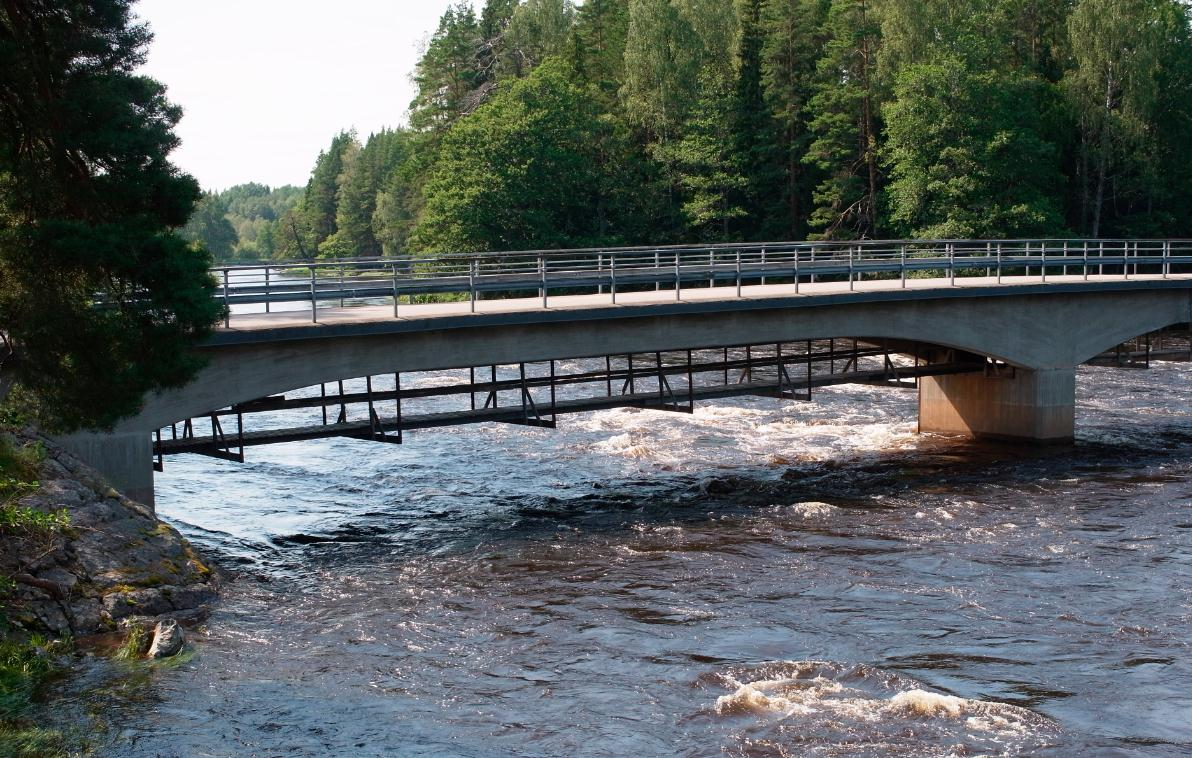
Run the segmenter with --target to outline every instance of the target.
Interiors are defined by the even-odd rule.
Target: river
[[[105,695],[101,754],[135,756],[414,756],[1187,755],[1192,742],[1192,364],[1159,362],[1148,371],[1082,367],[1078,376],[1078,443],[1061,449],[982,444],[914,435],[915,394],[888,388],[840,387],[820,391],[810,404],[759,398],[702,403],[693,416],[627,409],[564,417],[557,431],[488,424],[409,434],[403,446],[336,440],[252,449],[244,466],[188,456],[171,460],[158,480],[158,511],[236,577],[196,639],[195,657],[129,687],[110,687]]]

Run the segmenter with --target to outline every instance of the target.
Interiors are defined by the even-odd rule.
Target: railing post
[[[949,274],[950,286],[955,286],[955,252],[953,243],[947,243],[948,254],[949,258]]]
[[[1040,252],[1041,256],[1041,281],[1045,283],[1047,279],[1046,250],[1046,246],[1045,242],[1041,242]]]
[[[1067,277],[1068,273],[1068,258],[1069,252],[1068,243],[1066,240],[1063,244],[1063,250],[1062,252],[1064,264],[1062,268],[1062,275]]]
[[[854,271],[853,248],[851,244],[848,247],[848,282],[850,291],[854,291],[854,283],[853,279]]]
[[[741,252],[739,248],[736,252],[736,295],[739,299],[742,295],[742,283],[741,260]]]
[[[655,291],[660,291],[661,287],[661,280],[657,271],[660,267],[660,251],[656,250],[654,252],[654,263],[656,279]]]
[[[1083,261],[1083,280],[1088,282],[1089,276],[1089,262],[1088,243],[1086,240],[1083,244],[1083,251],[1082,255]]]
[[[270,267],[266,264],[265,271],[265,289],[266,291],[265,312],[270,313],[271,308],[270,297],[271,291],[270,278],[271,272]]]
[[[996,248],[996,281],[999,286],[1002,282],[1002,243],[998,242]]]
[[[316,285],[316,270],[315,265],[312,261],[310,272],[310,285],[311,307],[311,313],[312,323],[317,323],[317,308]]]
[[[397,318],[397,263],[393,263],[393,318]]]
[[[709,249],[709,288],[715,287],[715,275],[714,268],[715,264],[714,257],[714,249]]]
[[[539,254],[539,269],[541,285],[540,286],[543,308],[548,309],[548,298],[546,274],[545,254]]]
[[[1128,280],[1130,275],[1129,266],[1129,254],[1130,246],[1128,241],[1123,241],[1123,273],[1124,279]]]
[[[763,272],[766,270],[766,249],[762,246],[760,256],[761,267]],[[766,283],[767,277],[763,275],[760,280],[760,284],[764,286]]]
[[[604,253],[598,253],[597,270],[597,279],[598,285],[597,290],[597,294],[603,294],[604,290],[604,286],[602,281],[602,277],[604,265]]]
[[[900,252],[900,270],[901,288],[905,289],[907,285],[906,252],[906,248],[905,244],[900,244],[899,248]]]
[[[1162,249],[1163,262],[1162,269],[1162,277],[1167,280],[1170,269],[1170,241],[1164,241]]]
[[[477,259],[473,258],[469,260],[469,288],[470,310],[474,314],[476,311],[476,302],[477,298],[476,281],[478,265]]]
[[[797,246],[793,252],[793,275],[795,291],[795,294],[800,294],[800,288],[799,257],[799,250]]]
[[[617,301],[617,284],[616,280],[617,262],[617,258],[614,253],[610,258],[610,268],[611,282],[610,286],[612,302],[615,305]]]
[[[231,316],[229,297],[229,273],[227,268],[222,268],[223,290],[223,299],[225,307],[225,317],[224,322],[225,328],[230,327],[230,314]]]
[[[674,254],[675,293],[676,301],[681,301],[681,283],[680,260],[680,254],[677,249]]]

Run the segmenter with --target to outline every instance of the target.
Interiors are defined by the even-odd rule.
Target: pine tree
[[[336,219],[340,177],[344,170],[345,154],[360,149],[354,131],[344,131],[335,136],[328,150],[320,152],[305,191],[302,207],[305,228],[309,229],[316,248],[335,233],[337,229]]]
[[[441,18],[437,29],[416,67],[414,79],[418,92],[410,107],[409,125],[420,130],[441,131],[447,128],[462,114],[471,110],[475,104],[474,93],[484,78],[479,68],[484,46],[481,37],[480,26],[470,5],[464,1],[446,10]]]
[[[877,54],[880,48],[880,26],[870,0],[833,0],[828,14],[827,31],[829,36],[824,55],[817,65],[819,81],[809,105],[811,130],[815,136],[804,161],[818,168],[826,175],[814,192],[815,209],[809,223],[825,238],[875,238],[878,233],[879,196],[882,180],[879,155],[880,97],[876,75]]]
[[[732,95],[731,131],[728,146],[732,149],[744,183],[742,206],[747,220],[741,230],[744,237],[751,238],[790,230],[791,220],[781,218],[785,209],[781,196],[784,185],[782,173],[780,134],[766,99],[763,80],[763,52],[765,33],[761,15],[765,0],[743,0],[740,4],[740,16],[735,86]]]
[[[163,85],[136,72],[143,63],[152,34],[133,19],[130,0],[92,0],[86,3],[0,2],[0,228],[0,329],[16,356],[0,365],[0,400],[14,379],[35,399],[43,428],[60,432],[82,427],[103,428],[137,411],[146,392],[184,385],[203,364],[192,347],[209,333],[220,312],[208,268],[211,258],[171,231],[184,226],[201,194],[196,181],[169,163],[181,110],[167,100]]]
[[[629,0],[588,0],[578,7],[572,47],[572,65],[582,83],[593,86],[599,94],[604,110],[611,111],[617,106],[617,93],[624,77],[629,15]]]
[[[576,12],[572,0],[527,0],[515,8],[506,33],[504,49],[501,59],[506,75],[518,78],[525,76],[549,56],[561,55],[568,51]]]
[[[817,184],[814,167],[804,160],[812,140],[809,105],[817,78],[817,62],[822,57],[826,40],[824,34],[829,4],[829,0],[770,0],[764,4],[762,19],[765,37],[763,47],[763,81],[766,99],[778,131],[774,166],[781,172],[782,187],[775,192],[774,200],[782,206],[782,213],[774,211],[772,228],[776,237],[801,240],[807,233],[807,221],[812,205],[812,188]]]
[[[682,191],[681,209],[691,237],[702,240],[731,241],[740,239],[739,222],[748,216],[745,201],[749,183],[743,171],[742,161],[733,139],[734,98],[731,83],[708,71],[703,77],[702,94],[693,108],[691,115],[685,124],[682,138],[659,146],[658,156],[673,172]]]

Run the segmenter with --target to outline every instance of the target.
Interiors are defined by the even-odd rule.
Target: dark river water
[[[488,425],[409,434],[402,446],[339,440],[252,449],[244,466],[191,457],[172,459],[158,481],[158,510],[231,574],[224,599],[197,635],[194,658],[105,695],[100,754],[135,756],[760,756],[1189,755],[1192,739],[1192,366],[1162,362],[1147,370],[1084,368],[1079,373],[1078,444],[1060,449],[984,445],[914,435],[915,392],[867,387],[824,389],[811,404],[752,399],[704,402],[693,416],[625,409],[563,418],[557,431]]]

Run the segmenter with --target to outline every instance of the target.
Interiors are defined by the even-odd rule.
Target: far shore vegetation
[[[205,244],[219,262],[414,255],[524,249],[774,240],[885,238],[1192,237],[1192,41],[1188,5],[1178,0],[585,0],[478,0],[454,4],[444,13],[413,74],[417,88],[407,125],[369,135],[341,132],[317,158],[305,188],[244,185],[205,194],[183,235]],[[408,104],[394,102],[395,124]]]

